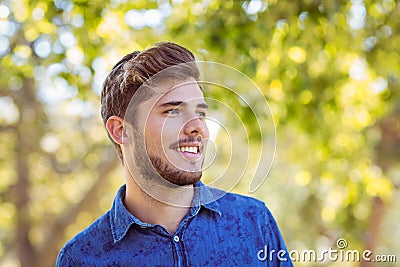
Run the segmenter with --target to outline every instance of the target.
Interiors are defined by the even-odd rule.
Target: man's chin
[[[166,174],[167,173],[160,173],[161,176],[173,186],[186,186],[193,185],[200,181],[200,180],[202,176],[202,172],[188,172],[178,171],[180,172],[175,175],[171,176],[170,173]]]
[[[158,157],[149,157],[152,163],[154,168],[162,178],[170,183],[171,187],[176,186],[185,186],[192,185],[200,181],[202,175],[202,171],[187,171],[181,170],[169,165],[164,162]]]

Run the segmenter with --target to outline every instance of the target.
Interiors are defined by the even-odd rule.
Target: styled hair
[[[135,51],[124,56],[112,69],[103,84],[101,96],[101,116],[105,125],[107,121],[112,115],[124,118],[129,104],[136,91],[147,81],[153,76],[161,71],[166,70],[166,74],[168,78],[181,79],[193,78],[197,80],[199,77],[199,71],[196,64],[194,55],[187,49],[173,42],[161,42],[143,51]],[[114,142],[109,133],[108,135],[114,146],[121,161],[123,160],[122,151],[120,145]],[[150,90],[148,87],[143,90]]]

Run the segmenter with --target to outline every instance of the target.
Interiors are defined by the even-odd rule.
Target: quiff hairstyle
[[[135,51],[126,55],[114,66],[104,82],[101,95],[101,116],[105,125],[107,121],[111,116],[116,116],[124,118],[128,106],[133,96],[140,87],[153,76],[161,71],[166,70],[167,76],[163,76],[169,78],[184,80],[191,77],[197,80],[199,77],[199,71],[196,64],[194,55],[187,49],[175,43],[169,42],[161,42],[143,51]],[[109,133],[107,134],[114,146],[121,161],[123,161],[122,151],[120,145],[114,142]],[[141,87],[145,90],[151,90],[147,87]],[[132,107],[134,112],[136,107]],[[135,114],[129,114],[131,117]]]

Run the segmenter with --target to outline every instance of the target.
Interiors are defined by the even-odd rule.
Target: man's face
[[[159,93],[154,94],[151,98],[140,104],[138,115],[139,123],[140,127],[143,127],[147,155],[156,170],[163,178],[176,185],[180,186],[193,184],[199,181],[202,174],[201,170],[204,158],[205,141],[208,139],[209,135],[205,120],[207,108],[202,92],[194,79],[189,79],[185,81],[172,81],[161,84],[157,90]]]

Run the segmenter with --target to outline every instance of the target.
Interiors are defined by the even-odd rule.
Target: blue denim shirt
[[[56,266],[133,266],[137,267],[142,266],[293,266],[274,218],[263,202],[256,199],[222,191],[201,185],[201,193],[195,193],[194,204],[181,222],[176,232],[172,235],[162,226],[145,223],[132,215],[125,207],[123,203],[126,187],[122,186],[118,192],[111,209],[86,229],[77,235],[62,248],[58,256]],[[212,202],[206,200],[214,197],[219,194],[219,198]]]

